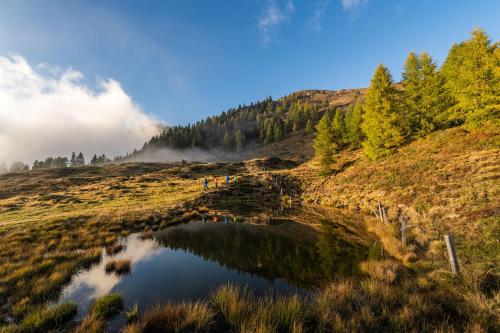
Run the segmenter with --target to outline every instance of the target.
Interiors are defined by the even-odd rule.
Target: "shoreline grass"
[[[105,268],[105,272],[108,274],[115,273],[116,275],[120,275],[129,274],[131,270],[131,260],[129,259],[115,259],[117,260],[112,260],[106,263]]]

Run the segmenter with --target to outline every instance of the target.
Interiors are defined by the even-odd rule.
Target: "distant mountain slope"
[[[332,108],[344,108],[363,96],[367,89],[349,89],[336,91],[322,90],[302,90],[283,97],[275,101],[270,98],[248,105],[242,105],[224,112],[216,116],[211,116],[192,124],[185,126],[175,126],[166,129],[146,142],[142,148],[124,156],[115,158],[116,161],[146,160],[154,154],[156,160],[170,157],[154,153],[163,148],[179,151],[185,151],[196,149],[214,152],[209,156],[198,157],[203,160],[234,160],[252,157],[275,156],[300,160],[308,159],[312,156],[311,135],[307,134],[317,123],[325,111]],[[197,159],[191,154],[186,154],[186,159]],[[169,154],[179,159],[180,154]]]

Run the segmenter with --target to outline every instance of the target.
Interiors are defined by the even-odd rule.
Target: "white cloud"
[[[321,31],[321,20],[326,11],[329,5],[330,1],[331,0],[318,0],[316,3],[314,12],[313,13],[309,20],[309,28],[312,30],[319,32]]]
[[[368,0],[341,0],[343,8],[348,10],[349,9],[353,9],[357,7],[365,4]]]
[[[261,36],[262,43],[266,45],[270,44],[273,40],[273,36],[276,32],[277,28],[283,23],[289,21],[294,11],[294,7],[293,0],[288,0],[284,3],[278,0],[267,0],[263,13],[259,19],[258,26]]]
[[[158,122],[144,113],[125,92],[117,81],[110,79],[99,82],[99,90],[93,90],[82,83],[83,74],[70,68],[64,70],[46,65],[33,67],[22,56],[0,57],[0,162],[18,160],[27,162],[55,155],[68,156],[73,151],[82,151],[88,160],[93,153],[112,155],[124,153],[142,145],[147,139],[158,132]]]

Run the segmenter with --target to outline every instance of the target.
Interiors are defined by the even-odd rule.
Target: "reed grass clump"
[[[92,305],[90,309],[90,313],[95,315],[101,318],[106,319],[110,318],[119,313],[123,308],[123,298],[120,294],[114,293],[107,295],[103,296],[96,300],[96,302]]]
[[[46,308],[40,307],[37,308],[24,317],[23,321],[11,332],[22,333],[32,333],[45,332],[58,327],[72,319],[77,315],[77,307],[76,303],[63,303]]]
[[[100,333],[105,332],[107,328],[107,324],[105,320],[101,317],[93,313],[89,313],[83,320],[76,328],[73,333]]]
[[[232,327],[237,328],[241,327],[244,320],[252,312],[254,305],[253,300],[247,288],[241,289],[234,285],[228,284],[218,288],[210,297],[213,305],[224,317],[225,319]]]
[[[212,323],[215,314],[207,302],[201,301],[197,302],[185,302],[177,304],[170,303],[158,304],[145,312],[142,316],[141,320],[140,331],[144,333],[163,332],[195,332],[206,331]],[[129,330],[138,330],[138,325],[131,325]]]

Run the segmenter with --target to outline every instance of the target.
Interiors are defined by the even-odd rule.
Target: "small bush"
[[[115,293],[104,296],[100,297],[92,306],[89,312],[101,318],[107,319],[112,317],[120,312],[123,308],[123,297],[119,294]]]

